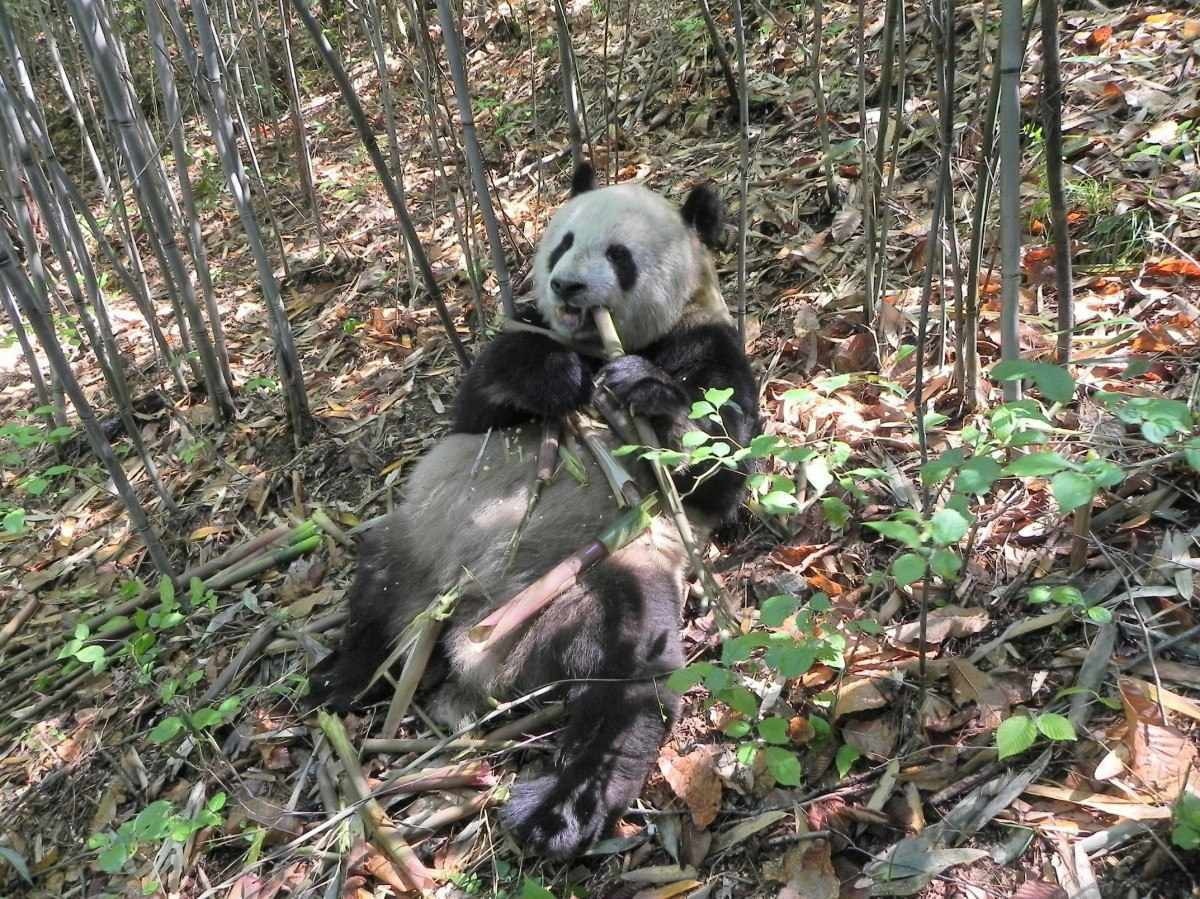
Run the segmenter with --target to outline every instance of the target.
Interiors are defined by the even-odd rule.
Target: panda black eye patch
[[[606,251],[606,256],[612,265],[617,277],[619,285],[623,291],[630,291],[636,283],[638,275],[638,270],[630,250],[624,244],[611,244]]]
[[[573,232],[567,232],[562,239],[549,256],[548,265],[549,270],[553,270],[561,258],[573,245],[574,239]]]

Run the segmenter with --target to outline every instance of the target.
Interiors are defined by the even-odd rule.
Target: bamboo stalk
[[[714,605],[720,617],[732,618],[724,603],[722,591],[704,561],[677,490],[669,472],[659,460],[652,460],[650,464],[670,515],[675,524],[691,564]],[[613,360],[625,354],[610,311],[606,308],[598,307],[593,310],[594,319],[608,358]],[[641,444],[651,447],[657,446],[658,439],[651,425],[643,419],[635,417],[632,422]]]
[[[435,648],[443,626],[443,619],[433,614],[429,614],[422,620],[412,649],[407,656],[401,675],[396,684],[392,699],[389,705],[382,731],[384,738],[393,737],[399,728],[400,722],[406,713]]]
[[[1045,140],[1045,154],[1046,178],[1054,240],[1058,319],[1057,362],[1066,366],[1070,361],[1072,332],[1074,321],[1070,238],[1062,171],[1063,146],[1061,116],[1062,84],[1060,72],[1058,37],[1058,0],[1041,0],[1042,80],[1041,106]]]
[[[39,608],[41,604],[40,598],[36,595],[31,595],[11,619],[0,630],[0,651],[17,634]]]
[[[564,590],[574,584],[582,573],[632,541],[648,527],[657,498],[652,495],[640,504],[625,511],[597,538],[574,552],[523,590],[494,610],[467,633],[476,651],[482,653],[489,651],[523,625],[529,621]]]
[[[422,863],[408,844],[399,834],[375,799],[360,766],[359,760],[340,719],[323,711],[318,711],[319,725],[338,757],[346,773],[350,787],[360,805],[358,811],[364,826],[379,849],[397,866],[398,872],[408,883],[411,889],[425,893],[432,890],[436,884],[433,872]]]

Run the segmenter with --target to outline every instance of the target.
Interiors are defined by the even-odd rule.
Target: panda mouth
[[[596,331],[595,326],[589,309],[560,305],[557,310],[557,318],[563,329],[569,332],[574,336],[578,336]]]

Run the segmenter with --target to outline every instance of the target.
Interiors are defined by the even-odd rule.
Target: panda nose
[[[586,288],[585,282],[568,280],[557,278],[551,278],[550,285],[555,294],[561,299],[566,302],[576,297]]]

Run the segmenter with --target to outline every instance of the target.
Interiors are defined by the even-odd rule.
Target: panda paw
[[[609,391],[623,405],[629,408],[634,414],[652,417],[662,417],[678,415],[687,405],[687,398],[683,391],[666,372],[643,357],[635,355],[626,355],[609,362],[599,373],[598,384]]]
[[[573,786],[558,776],[545,775],[515,783],[510,797],[499,813],[502,825],[513,835],[525,851],[549,859],[566,859],[579,855],[604,834],[608,827],[610,815],[606,813],[599,785],[589,779]]]

